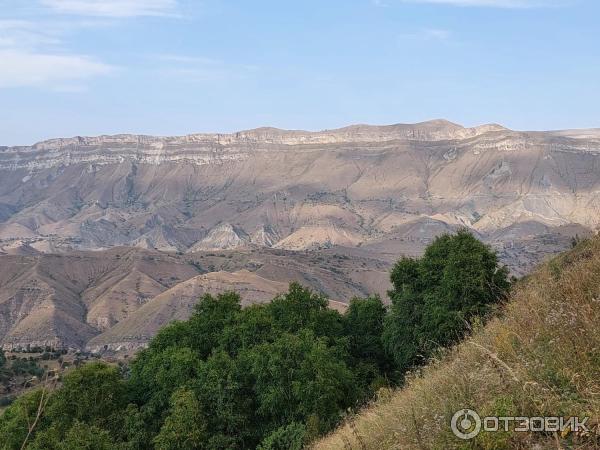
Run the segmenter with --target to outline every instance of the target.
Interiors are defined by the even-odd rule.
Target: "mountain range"
[[[353,296],[386,292],[389,266],[401,255],[418,255],[435,236],[464,226],[497,249],[502,261],[517,275],[525,274],[540,260],[569,246],[573,238],[593,232],[600,226],[600,129],[535,132],[514,131],[495,124],[467,128],[441,119],[424,123],[383,126],[356,125],[334,130],[314,132],[262,128],[230,134],[196,134],[174,137],[127,135],[52,139],[29,146],[0,148],[0,341],[6,349],[31,345],[93,349],[131,349],[143,346],[158,327],[173,319],[186,317],[201,293],[238,289],[247,303],[266,301],[283,290],[289,281],[299,281],[343,304]]]

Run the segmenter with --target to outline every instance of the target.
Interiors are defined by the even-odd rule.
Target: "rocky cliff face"
[[[506,129],[498,125],[486,125],[481,127],[467,128],[441,120],[421,124],[380,126],[355,125],[340,129],[320,132],[292,131],[269,128],[263,128],[230,134],[195,134],[171,137],[160,137],[128,134],[111,136],[60,138],[40,142],[30,147],[0,147],[0,167],[5,169],[28,168],[33,170],[61,165],[67,165],[85,162],[103,164],[107,164],[129,160],[150,164],[158,164],[166,162],[204,164],[220,160],[234,160],[246,156],[261,145],[292,145],[331,144],[353,142],[375,142],[379,143],[396,140],[426,140],[433,141],[469,138],[492,131],[501,131]],[[240,153],[221,151],[229,148],[237,148]]]
[[[0,149],[0,246],[19,239],[38,250],[51,252],[61,247],[91,249],[130,245],[184,252],[196,248],[224,248],[249,243],[265,229],[270,229],[269,237],[261,242],[285,248],[312,248],[331,241],[348,245],[369,244],[380,240],[401,225],[428,218],[452,225],[464,225],[485,234],[525,221],[536,221],[552,227],[576,223],[592,229],[600,224],[600,137],[593,129],[586,132],[514,132],[496,125],[466,128],[440,120],[422,124],[379,127],[357,126],[315,133],[265,128],[227,135],[209,134],[174,137],[155,137],[128,135],[48,140],[29,147],[13,147]]]
[[[522,149],[535,142],[532,133],[516,133],[494,124],[471,128],[466,128],[441,120],[421,124],[381,126],[356,125],[336,130],[314,132],[281,130],[273,128],[263,128],[231,134],[196,134],[172,137],[159,137],[139,135],[127,135],[63,138],[47,140],[28,147],[0,147],[0,169],[10,170],[25,169],[32,171],[76,164],[87,164],[98,165],[123,163],[127,161],[155,165],[167,163],[202,165],[222,163],[228,161],[242,161],[250,157],[253,153],[268,150],[270,146],[290,146],[323,145],[351,143],[383,143],[395,141],[427,141],[431,142],[465,140],[492,133],[500,133],[477,142],[473,148],[481,150],[498,149],[508,151]],[[592,146],[590,142],[576,144],[565,139],[562,143],[559,138],[572,136],[564,131],[552,135],[556,138],[552,145],[556,149],[569,149],[592,150],[597,147],[600,137],[587,135],[587,139],[596,141]],[[498,138],[503,134],[505,138]]]

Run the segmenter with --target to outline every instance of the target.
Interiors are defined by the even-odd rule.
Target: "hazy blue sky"
[[[546,129],[600,126],[600,3],[596,0],[310,0],[297,1],[81,0],[0,0],[0,145],[29,144],[48,137],[121,133],[174,134],[208,131],[231,131],[267,125],[286,128],[325,129],[356,123],[385,124],[443,118],[467,125],[496,122],[518,129]]]

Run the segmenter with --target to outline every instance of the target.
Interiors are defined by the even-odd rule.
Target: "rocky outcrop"
[[[278,242],[280,238],[278,234],[271,226],[267,225],[261,225],[250,237],[250,242],[255,245],[262,247],[272,247]]]
[[[250,237],[241,228],[235,227],[228,223],[223,223],[210,230],[207,236],[198,242],[189,249],[190,252],[213,250],[219,250],[234,249],[248,245],[250,241]]]

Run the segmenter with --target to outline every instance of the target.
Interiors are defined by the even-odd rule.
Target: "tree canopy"
[[[104,363],[91,363],[67,373],[61,387],[52,393],[35,391],[18,398],[0,418],[0,440],[5,450],[20,449],[25,439],[30,449],[203,449],[299,449],[306,443],[336,426],[347,411],[367,402],[379,387],[401,381],[405,371],[421,363],[438,346],[450,345],[462,337],[475,317],[486,317],[508,289],[507,271],[499,266],[495,253],[468,233],[463,231],[455,235],[445,235],[436,239],[419,259],[401,258],[391,272],[390,308],[377,296],[352,299],[344,315],[331,309],[326,298],[295,283],[270,303],[242,308],[239,295],[231,292],[214,296],[207,294],[201,298],[190,319],[165,326],[125,369]],[[39,420],[32,429],[31,424],[41,404],[45,405]]]
[[[397,369],[402,372],[417,364],[422,363],[435,348],[452,344],[460,340],[467,331],[473,318],[487,316],[492,311],[492,307],[506,296],[510,285],[507,268],[499,265],[495,252],[464,229],[453,235],[443,235],[437,238],[427,248],[422,258],[401,258],[395,265],[391,273],[392,289],[389,294],[392,304],[390,312],[387,316],[383,338],[387,352],[393,357]]]

